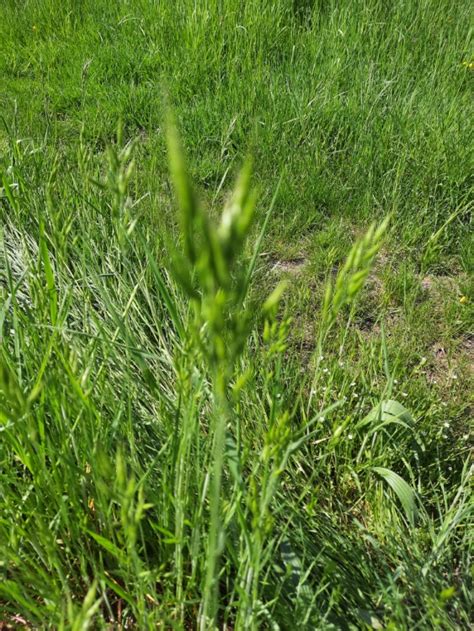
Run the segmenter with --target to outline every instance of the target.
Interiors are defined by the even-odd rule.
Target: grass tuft
[[[469,628],[472,605],[472,485],[470,405],[473,318],[470,157],[471,32],[465,2],[419,3],[276,1],[150,3],[37,0],[22,7],[8,0],[0,8],[0,490],[0,627],[71,629],[287,629],[378,629]]]

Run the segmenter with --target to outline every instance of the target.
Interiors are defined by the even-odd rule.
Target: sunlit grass
[[[385,629],[468,628],[472,594],[469,526],[472,516],[468,390],[472,382],[472,315],[469,150],[465,137],[469,119],[469,36],[464,3],[397,3],[247,2],[183,2],[179,7],[150,3],[57,3],[41,0],[20,10],[10,1],[0,11],[2,129],[0,143],[0,622],[35,628],[226,628]],[[184,150],[164,105],[167,100],[176,116]]]

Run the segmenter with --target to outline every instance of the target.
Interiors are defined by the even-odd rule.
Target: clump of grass
[[[0,4],[0,487],[0,624],[45,628],[291,628],[468,628],[472,599],[470,523],[472,519],[469,392],[472,385],[472,291],[467,277],[472,267],[470,145],[466,140],[471,123],[469,8],[461,1],[406,3],[261,0],[169,3],[41,0],[24,4],[6,0]],[[173,127],[165,134],[162,85],[167,85],[186,146],[187,168]],[[284,286],[278,277],[295,254],[305,262]],[[252,190],[250,165],[243,161],[251,146],[259,194]],[[245,164],[234,188],[231,177],[241,162]]]
[[[292,320],[282,305],[283,285],[270,288],[266,296],[253,296],[251,283],[258,252],[245,246],[251,231],[256,199],[250,185],[250,165],[245,165],[217,224],[202,207],[191,184],[173,125],[169,128],[170,167],[179,206],[180,246],[173,246],[169,236],[159,243],[152,225],[138,226],[130,166],[134,148],[123,150],[119,134],[106,181],[83,156],[78,159],[87,179],[80,185],[53,170],[41,192],[26,184],[1,199],[3,219],[0,406],[2,428],[0,540],[2,581],[0,585],[2,619],[55,628],[101,628],[105,626],[235,628],[285,627],[297,620],[308,629],[345,625],[465,624],[469,589],[459,581],[467,562],[468,468],[460,469],[457,489],[447,487],[444,477],[419,470],[419,454],[426,450],[425,423],[392,399],[393,381],[386,359],[387,382],[377,395],[348,400],[349,383],[338,367],[326,368],[323,356],[334,338],[343,350],[345,333],[338,323],[357,296],[381,242],[385,226],[373,227],[357,242],[320,308],[314,371],[294,381],[299,358],[287,356]],[[172,257],[168,266],[159,263],[165,246]],[[70,204],[71,220],[65,223],[62,205]],[[36,213],[44,195],[46,212]],[[12,251],[24,253],[12,265]],[[443,453],[435,457],[442,468]]]

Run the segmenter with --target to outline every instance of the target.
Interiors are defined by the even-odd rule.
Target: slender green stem
[[[215,624],[217,612],[219,560],[223,547],[225,534],[222,530],[221,507],[221,492],[225,445],[225,435],[230,413],[227,397],[228,381],[228,370],[217,366],[214,372],[213,381],[214,402],[212,415],[213,421],[211,428],[213,434],[212,453],[212,474],[210,496],[210,516],[207,554],[206,575],[200,626],[202,631],[211,627]]]

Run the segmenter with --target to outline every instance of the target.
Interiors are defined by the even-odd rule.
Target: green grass
[[[286,629],[456,629],[469,627],[472,602],[472,468],[469,459],[473,375],[472,190],[472,17],[466,2],[442,0],[413,2],[280,0],[151,2],[5,0],[0,13],[0,626],[62,629],[153,628]],[[173,111],[184,150],[180,149],[169,111]]]

